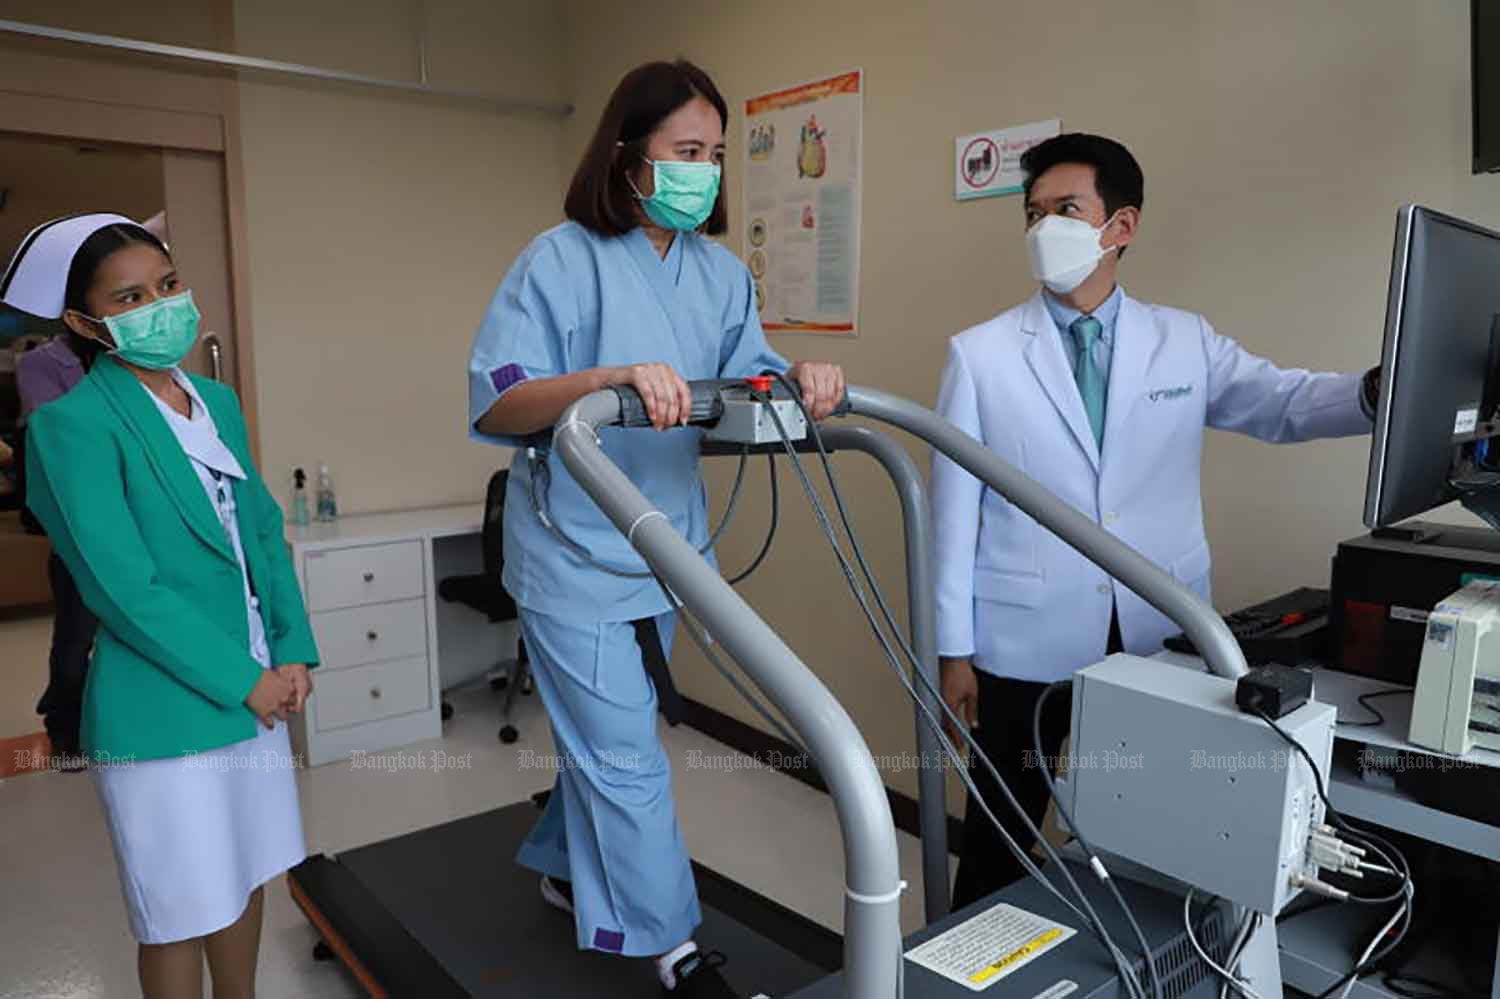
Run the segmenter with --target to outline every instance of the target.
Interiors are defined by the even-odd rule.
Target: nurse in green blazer
[[[108,824],[139,957],[142,990],[151,999],[199,997],[206,957],[217,997],[253,997],[264,884],[306,857],[286,717],[304,707],[317,654],[282,531],[281,512],[252,465],[245,425],[232,390],[178,369],[197,338],[199,315],[163,243],[120,215],[88,215],[54,221],[28,235],[0,286],[5,302],[43,317],[61,317],[74,332],[99,342],[105,351],[75,390],[32,414],[28,443],[29,503],[101,624],[84,694],[82,737]]]

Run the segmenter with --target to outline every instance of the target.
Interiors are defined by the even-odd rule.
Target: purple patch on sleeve
[[[624,942],[624,932],[596,929],[594,940],[594,947],[600,950],[618,953],[622,951]]]
[[[528,378],[525,370],[520,364],[511,363],[492,370],[489,375],[492,384],[497,394],[502,394],[510,388]]]

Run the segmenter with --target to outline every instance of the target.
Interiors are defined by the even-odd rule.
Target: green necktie
[[[1094,358],[1093,348],[1102,332],[1103,327],[1099,320],[1091,316],[1081,316],[1070,325],[1078,350],[1078,361],[1075,375],[1077,384],[1097,446],[1102,449],[1105,419],[1105,374],[1100,369]]]

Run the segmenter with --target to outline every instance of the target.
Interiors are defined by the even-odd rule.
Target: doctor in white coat
[[[951,339],[937,407],[942,415],[1205,597],[1209,596],[1210,559],[1201,508],[1200,463],[1205,427],[1233,430],[1275,443],[1364,434],[1371,430],[1377,372],[1346,375],[1283,369],[1244,350],[1195,313],[1134,301],[1117,285],[1118,262],[1137,234],[1143,201],[1143,174],[1131,153],[1113,140],[1073,132],[1042,142],[1024,155],[1026,236],[1034,276],[1044,286],[1032,299]],[[1040,823],[1047,797],[1032,746],[1032,716],[1042,690],[1112,651],[1153,654],[1176,628],[1169,620],[966,472],[939,455],[932,466],[939,639],[944,699],[969,726],[1034,821]],[[954,904],[964,905],[1017,879],[1023,872],[979,808],[969,802]],[[1055,758],[1069,727],[1067,699],[1055,698],[1043,718],[1044,755]],[[982,770],[974,768],[977,784],[1023,849],[1033,842]]]

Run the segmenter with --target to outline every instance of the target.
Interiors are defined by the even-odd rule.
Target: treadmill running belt
[[[572,920],[541,899],[537,874],[514,863],[517,847],[536,821],[538,810],[528,801],[341,853],[335,862],[315,857],[289,874],[309,900],[393,997],[442,995],[658,998],[662,993],[651,962],[578,950]],[[782,996],[820,979],[842,964],[842,940],[837,934],[695,863],[694,867],[704,919],[696,937],[701,947],[726,953],[725,976],[740,994]],[[431,988],[413,981],[413,976],[428,976]]]

